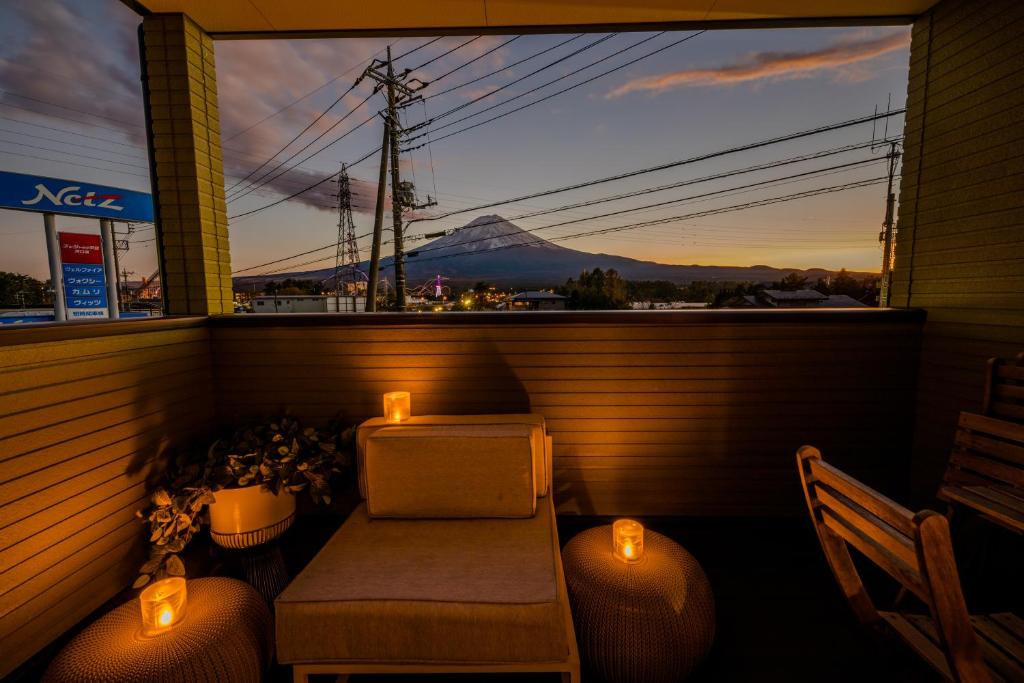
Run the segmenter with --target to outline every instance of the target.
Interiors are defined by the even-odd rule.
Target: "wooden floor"
[[[714,649],[699,670],[689,680],[694,683],[742,682],[829,683],[933,682],[938,678],[898,642],[881,638],[858,627],[839,595],[807,519],[694,518],[690,519],[640,518],[650,528],[669,536],[688,549],[704,567],[714,590],[717,612],[717,630]],[[982,612],[1003,609],[1024,613],[1024,588],[1014,578],[1024,571],[1021,539],[985,524],[954,524],[954,535],[969,603]],[[281,539],[279,550],[288,575],[295,576],[342,522],[339,515],[314,515],[301,518]],[[191,575],[220,574],[242,576],[231,555],[210,546],[203,537],[189,547],[187,562]],[[355,676],[354,683],[485,681],[516,683],[558,681],[558,676],[464,676]],[[15,682],[38,680],[48,661],[74,630],[8,679]],[[563,516],[558,523],[563,545],[578,532],[608,520]],[[291,683],[290,668],[275,666],[268,681]],[[870,587],[891,585],[866,571],[865,580]],[[895,595],[890,589],[874,592],[880,606]],[[984,557],[1001,558],[995,565]],[[584,682],[595,681],[584,673]]]
[[[715,592],[718,622],[715,646],[709,658],[689,680],[698,683],[745,681],[798,683],[929,682],[938,678],[900,645],[860,630],[840,597],[810,527],[805,519],[714,519],[668,520],[650,519],[649,527],[680,542],[702,563]],[[498,675],[497,676],[355,676],[352,682],[383,683],[402,680],[411,683],[489,681],[508,683],[558,681],[558,677]],[[597,518],[560,518],[560,534],[563,544],[585,528],[606,522]],[[277,672],[276,681],[291,681],[287,670]]]

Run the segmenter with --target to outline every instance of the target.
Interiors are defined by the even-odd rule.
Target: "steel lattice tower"
[[[335,295],[350,294],[355,296],[357,283],[356,271],[360,260],[353,219],[350,183],[345,164],[343,164],[339,175],[337,196],[339,215],[335,271],[334,275],[335,283]]]

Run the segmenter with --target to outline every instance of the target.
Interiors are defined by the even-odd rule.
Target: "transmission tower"
[[[337,197],[339,214],[335,270],[334,276],[335,282],[335,296],[340,308],[340,296],[350,294],[354,296],[357,292],[357,283],[356,270],[360,260],[353,219],[350,183],[345,164],[342,164],[339,176]]]

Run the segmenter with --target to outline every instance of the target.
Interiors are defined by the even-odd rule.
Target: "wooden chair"
[[[937,496],[949,505],[948,514],[952,516],[954,504],[964,505],[974,510],[983,517],[1016,533],[1024,533],[1024,424],[971,413],[961,413],[954,441],[954,447]]]
[[[1024,422],[1024,351],[1011,360],[994,358],[988,359],[982,414],[1003,419]]]
[[[825,555],[842,592],[860,623],[877,627],[887,625],[940,674],[955,682],[1024,681],[1024,621],[1009,612],[980,617],[968,614],[959,581],[946,517],[933,511],[912,512],[822,461],[820,452],[812,446],[802,446],[797,453],[797,462],[809,512]],[[848,549],[852,547],[882,569],[927,606],[928,614],[915,615],[877,610],[864,586]]]

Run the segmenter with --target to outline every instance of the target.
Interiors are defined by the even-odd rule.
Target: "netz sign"
[[[129,190],[74,181],[6,172],[0,172],[0,208],[128,221],[153,221],[154,213],[151,194]]]

